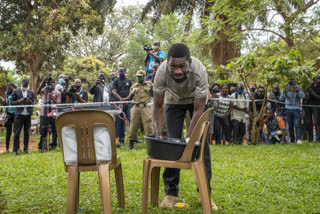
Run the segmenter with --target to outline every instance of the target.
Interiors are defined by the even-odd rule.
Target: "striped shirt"
[[[217,107],[215,111],[215,115],[221,118],[225,116],[224,115],[228,112],[230,103],[232,103],[231,97],[229,95],[226,97],[219,96],[219,100],[217,100]]]

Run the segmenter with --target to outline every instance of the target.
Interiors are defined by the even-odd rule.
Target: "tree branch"
[[[274,34],[280,37],[280,38],[284,40],[288,39],[284,36],[272,30],[260,28],[248,28],[246,29],[241,29],[241,31],[260,31],[269,32]]]
[[[291,23],[297,15],[298,15],[305,12],[307,10],[311,7],[319,2],[319,0],[313,1],[315,0],[310,0],[304,7],[300,8],[290,15],[290,17],[288,17],[288,22]]]

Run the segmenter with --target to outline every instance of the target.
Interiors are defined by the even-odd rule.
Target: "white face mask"
[[[27,88],[22,87],[23,92],[24,91],[27,91],[29,89]]]
[[[159,49],[159,46],[153,46],[151,47],[155,50]]]

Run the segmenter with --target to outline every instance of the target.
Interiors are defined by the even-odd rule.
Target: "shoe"
[[[169,195],[166,195],[162,201],[159,205],[160,208],[162,209],[166,208],[170,206],[173,206],[177,201],[177,197]]]
[[[30,154],[30,151],[27,149],[23,151],[27,154]]]
[[[16,156],[18,155],[18,152],[17,151],[13,151],[13,155]]]
[[[9,149],[6,149],[6,153],[9,153]]]
[[[132,150],[134,146],[134,141],[131,141],[130,139],[130,143],[128,147],[127,146],[127,150]]]
[[[48,146],[50,147],[49,150],[53,150],[56,149],[57,145],[51,144]]]
[[[116,148],[120,148],[120,144],[118,143],[116,146]]]
[[[210,197],[212,211],[218,211],[218,207],[216,205],[212,200]],[[201,198],[199,196],[198,200],[198,203],[202,206]]]
[[[302,141],[301,140],[297,140],[297,144],[302,144]]]

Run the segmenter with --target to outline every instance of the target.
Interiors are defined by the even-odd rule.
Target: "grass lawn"
[[[320,144],[312,143],[305,143],[301,145],[247,146],[211,146],[213,176],[211,182],[213,189],[212,197],[219,208],[219,212],[228,213],[320,213]],[[63,164],[61,150],[44,153],[33,152],[29,155],[22,154],[16,157],[11,154],[0,154],[0,213],[65,213],[66,203],[67,177]],[[113,213],[141,213],[142,160],[147,156],[144,144],[136,144],[136,148],[131,151],[121,148],[118,153],[122,159],[125,188],[126,209],[122,210],[117,208],[115,184],[113,171],[111,176],[112,188],[112,199]],[[102,213],[97,173],[93,172],[81,173],[80,196],[80,213]],[[189,203],[192,207],[187,210],[175,209],[162,211],[158,208],[149,207],[149,213],[201,213],[202,211],[197,201],[198,195],[196,189],[195,180],[190,171],[182,171],[181,175],[179,201]],[[160,201],[164,196],[163,183],[161,178],[160,195]]]

